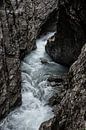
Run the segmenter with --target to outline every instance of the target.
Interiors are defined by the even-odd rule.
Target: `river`
[[[48,101],[50,97],[54,94],[53,88],[48,84],[47,79],[50,76],[58,74],[63,74],[66,70],[67,69],[63,66],[52,61],[45,51],[45,46],[47,42],[47,39],[53,35],[54,35],[54,32],[49,32],[51,33],[48,33],[44,36],[41,37],[36,40],[37,48],[37,49],[33,51],[25,57],[21,64],[21,68],[22,84],[22,105],[10,113],[0,124],[0,130],[38,130],[41,123],[53,117],[54,115],[52,111],[52,108],[48,105]],[[41,59],[47,59],[45,60],[49,62],[45,64],[43,64],[41,63]]]

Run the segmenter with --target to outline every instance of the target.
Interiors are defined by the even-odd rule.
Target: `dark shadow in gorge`
[[[57,14],[57,12],[58,12],[56,8],[54,11],[50,13],[48,17],[41,26],[38,32],[38,37],[40,37],[42,35],[46,35],[46,33],[51,32],[55,32],[56,30]]]
[[[56,8],[54,11],[52,11],[46,19],[45,21],[44,19],[44,21],[40,28],[39,27],[37,38],[39,38],[44,35],[45,35],[49,32],[55,32],[56,30],[57,14],[57,12],[58,12]],[[20,50],[20,57],[21,61],[22,61],[26,54],[27,55],[29,53],[27,48],[24,49],[26,50]],[[37,48],[36,45],[36,39],[33,39],[35,40],[31,42],[34,44],[32,50],[35,50]]]

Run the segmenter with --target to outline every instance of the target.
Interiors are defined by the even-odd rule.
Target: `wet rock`
[[[63,76],[58,75],[54,76],[56,75],[52,75],[52,77],[49,77],[48,80],[50,82],[54,82],[52,81],[59,83],[64,81],[64,80]]]
[[[48,64],[48,60],[46,59],[40,58],[41,63],[44,64]]]
[[[68,1],[59,0],[59,4],[58,7],[59,9],[57,17],[58,17],[57,24],[57,33],[52,37],[48,40],[46,47],[46,51],[52,58],[55,62],[68,66],[69,66],[76,60],[79,55],[81,51],[82,46],[83,46],[86,41],[86,16],[85,18],[86,12],[85,1],[80,2],[82,1],[81,0],[77,1],[73,1],[67,0]]]
[[[54,118],[50,119],[49,121],[45,122],[40,126],[39,130],[59,130],[59,125],[57,120],[55,116]]]
[[[57,32],[54,37],[51,37],[48,41],[46,48],[47,53],[53,58],[53,60],[59,63],[70,66],[70,68],[67,76],[67,80],[61,81],[60,84],[63,85],[63,90],[62,88],[59,94],[57,93],[51,98],[50,99],[50,105],[53,106],[53,110],[58,120],[56,121],[59,126],[59,130],[85,130],[86,128],[86,43],[85,45],[86,39],[86,10],[85,1],[78,0],[74,1],[68,0],[59,0],[59,11],[57,25]],[[50,78],[50,83],[55,82],[56,84],[56,86],[54,83],[55,88],[58,88],[58,78],[54,77],[56,78]],[[45,130],[46,128],[41,126],[42,129]],[[47,122],[45,122],[43,126],[45,126]],[[60,98],[58,102],[58,100],[59,96]]]
[[[64,90],[60,92],[58,96],[58,92],[57,94],[50,98],[49,102],[52,107],[53,105],[53,109],[56,116],[58,120],[57,119],[57,124],[59,121],[59,130],[81,130],[86,128],[85,125],[86,121],[85,117],[86,113],[86,44],[85,44],[82,49],[81,53],[78,58],[76,62],[75,61],[71,67],[70,67],[66,82],[66,84],[65,83],[65,79],[63,83],[62,81],[63,87],[65,89],[61,89]],[[67,84],[67,88],[65,88],[65,84],[66,86]],[[42,130],[45,130],[45,126],[44,129]],[[51,130],[53,130],[52,128]],[[58,88],[58,85],[57,86]],[[45,123],[46,125],[46,122]]]
[[[56,94],[57,95],[52,96],[49,100],[49,105],[52,106],[59,104],[61,100],[61,97]]]
[[[0,119],[7,115],[13,108],[20,105],[22,101],[21,100],[21,75],[20,66],[21,60],[26,54],[31,52],[32,50],[36,48],[36,38],[42,25],[44,24],[50,14],[56,9],[57,5],[55,0],[35,0],[37,1],[29,0],[24,0],[26,1],[20,0],[4,0],[6,1],[0,0]]]
[[[55,105],[59,104],[63,97],[64,97],[65,93],[65,91],[68,87],[68,82],[67,75],[61,76],[57,75],[59,76],[53,76],[48,78],[48,80],[51,86],[54,87],[55,91],[55,93],[49,100],[49,105],[54,107]]]

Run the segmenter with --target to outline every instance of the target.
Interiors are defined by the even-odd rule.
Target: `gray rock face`
[[[59,130],[58,123],[56,119],[56,117],[53,118],[46,122],[42,124],[41,125],[39,129],[40,130]]]
[[[54,39],[54,41],[52,37],[49,41],[48,39],[48,45],[47,43],[46,49],[47,53],[53,58],[53,60],[59,63],[70,66],[77,58],[79,55],[82,47],[86,41],[86,13],[85,0],[81,1],[82,0],[71,0],[73,1],[67,0],[59,0],[58,14],[57,27],[57,32]]]
[[[57,122],[58,126],[57,125],[56,129],[59,128],[59,130],[85,130],[86,128],[86,43],[85,45],[86,37],[86,1],[84,0],[59,0],[59,13],[57,25],[57,33],[53,37],[48,40],[48,43],[46,47],[46,50],[51,57],[57,62],[67,65],[71,65],[68,74],[63,78],[59,78],[59,76],[52,78],[49,79],[50,84],[57,89],[59,88],[60,93],[57,92],[51,99],[50,97],[49,104],[53,107],[55,115],[56,115],[56,119],[54,118],[47,122],[45,122],[41,125],[40,130],[47,130],[49,124],[49,130],[53,130],[52,125],[54,125],[53,121]]]
[[[10,110],[15,107],[21,104],[21,81],[20,62],[21,58],[23,58],[26,53],[31,51],[32,49],[36,48],[35,41],[41,26],[47,18],[50,13],[57,7],[56,0],[34,0],[36,1],[30,0],[0,0],[0,119],[1,119],[6,115],[7,115]]]
[[[57,129],[59,128],[59,130],[85,130],[86,128],[86,44],[85,44],[82,49],[81,53],[78,58],[73,64],[70,68],[69,71],[68,75],[66,77],[62,78],[62,82],[60,78],[60,85],[58,81],[58,77],[56,78],[50,79],[48,80],[52,83],[54,79],[55,84],[54,85],[55,88],[58,89],[58,87],[61,87],[60,92],[55,95],[50,99],[49,104],[53,106],[54,112],[56,116],[56,118],[54,118],[47,122],[45,122],[41,125],[40,130],[47,130],[47,126],[49,125],[49,129],[52,130],[54,130],[52,127],[54,125],[56,126],[55,130]],[[51,123],[54,122],[56,123]]]
[[[41,63],[44,64],[48,64],[48,60],[46,59],[40,58]]]
[[[86,44],[85,44],[79,57],[78,58],[78,59],[71,67],[69,71],[68,77],[69,79],[68,85],[68,89],[66,90],[66,94],[61,101],[60,105],[58,105],[59,110],[58,108],[57,112],[60,118],[60,122],[62,122],[65,116],[65,122],[63,122],[64,129],[69,130],[79,130],[86,129],[86,117],[85,119],[86,113]],[[60,127],[62,127],[61,125]]]

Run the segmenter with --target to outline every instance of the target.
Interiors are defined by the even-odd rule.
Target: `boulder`
[[[44,64],[48,64],[48,60],[46,59],[40,58],[41,63]]]
[[[72,0],[73,1],[67,0],[59,0],[58,9],[58,13],[57,18],[58,16],[57,23],[57,31],[55,35],[48,40],[46,47],[46,51],[52,59],[56,62],[64,65],[69,66],[77,59],[81,51],[82,46],[85,44],[86,40],[86,12],[85,1],[77,0],[76,1]]]

